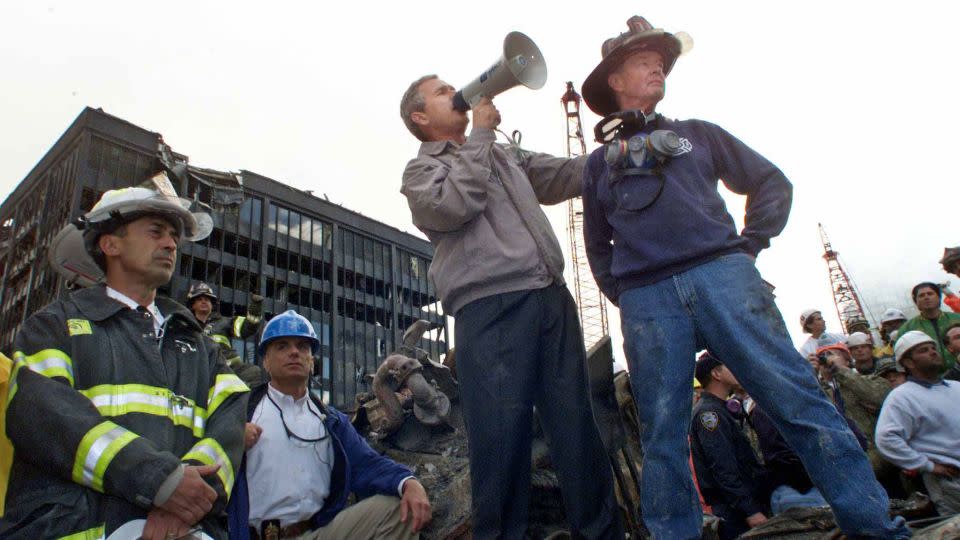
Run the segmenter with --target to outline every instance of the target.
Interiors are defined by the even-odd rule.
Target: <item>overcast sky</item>
[[[565,152],[565,121],[559,100],[569,79],[578,87],[600,59],[600,45],[605,39],[626,30],[625,20],[636,12],[669,31],[688,31],[696,46],[677,62],[658,111],[672,118],[700,118],[717,123],[775,162],[794,183],[794,206],[786,229],[758,259],[759,270],[777,287],[778,302],[796,342],[800,340],[798,316],[805,307],[822,306],[830,330],[838,329],[816,224],[822,222],[876,317],[890,303],[909,304],[909,287],[920,280],[948,280],[937,263],[945,245],[960,245],[957,217],[958,92],[956,23],[959,7],[951,2],[574,2],[205,2],[78,2],[5,0],[0,6],[0,123],[0,196],[6,197],[87,104],[159,133],[194,164],[224,170],[247,169],[328,197],[333,201],[417,235],[399,188],[402,170],[419,146],[399,120],[398,100],[411,80],[432,72],[458,87],[468,82],[497,59],[504,35],[516,29],[535,39],[546,59],[550,75],[543,90],[514,89],[496,99],[505,131],[522,130],[524,147],[560,155]],[[564,204],[547,210],[563,245],[567,244]],[[742,225],[743,197],[728,196],[729,209]],[[588,134],[598,119],[584,107],[584,128]]]

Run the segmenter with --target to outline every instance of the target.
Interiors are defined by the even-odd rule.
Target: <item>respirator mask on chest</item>
[[[663,169],[671,159],[684,153],[681,139],[675,132],[668,130],[655,130],[648,133],[640,132],[646,126],[646,118],[641,110],[629,110],[614,113],[603,118],[594,128],[595,141],[604,144],[604,158],[608,167],[610,188],[620,209],[635,212],[644,210],[655,202],[662,192],[664,185]],[[627,187],[621,180],[628,176],[637,178],[640,182],[630,182]]]
[[[655,130],[649,133],[640,133],[646,124],[646,119],[642,111],[638,110],[618,111],[607,116],[595,126],[594,133],[597,141],[605,145],[604,155],[611,172],[619,176],[630,175],[649,175],[658,174],[661,168],[672,158],[683,154],[681,139],[675,132],[668,130]]]

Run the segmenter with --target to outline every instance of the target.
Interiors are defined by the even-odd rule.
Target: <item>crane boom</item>
[[[823,257],[826,262],[835,305],[838,317],[844,330],[848,328],[849,323],[856,320],[867,321],[863,307],[855,286],[839,259],[839,254],[833,248],[822,224],[818,223],[819,233],[824,249]]]
[[[568,232],[575,287],[575,293],[585,344],[587,351],[609,333],[606,301],[594,279],[587,259],[583,236],[583,212],[582,199],[577,197],[568,201]],[[572,82],[567,82],[567,88],[561,99],[566,119],[566,148],[568,158],[587,154],[582,129],[580,110],[581,97],[574,88]]]

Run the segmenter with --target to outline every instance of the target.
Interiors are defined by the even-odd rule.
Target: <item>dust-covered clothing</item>
[[[859,429],[866,436],[869,449],[875,446],[873,442],[877,419],[884,400],[891,390],[889,383],[882,377],[875,375],[864,375],[852,370],[837,370],[834,374],[834,378],[838,382],[845,406],[845,414]]]
[[[206,322],[200,322],[203,332],[223,348],[225,358],[229,359],[238,356],[231,343],[231,339],[246,339],[256,334],[259,328],[260,318],[245,316],[225,317],[215,312],[210,315]]]
[[[960,478],[954,478],[935,475],[931,473],[924,473],[922,478],[931,500],[941,515],[946,516],[952,515],[960,513]]]
[[[257,386],[267,380],[265,374],[260,366],[245,362],[233,346],[231,339],[238,339],[245,340],[255,335],[259,331],[262,319],[258,316],[249,315],[244,316],[224,317],[215,310],[205,322],[198,321],[202,328],[204,333],[220,346],[225,359],[230,367],[241,380],[250,387]]]
[[[752,397],[782,426],[783,435],[809,464],[808,472],[824,486],[842,470],[848,481],[822,490],[825,497],[834,502],[837,521],[848,535],[901,536],[906,527],[888,520],[886,499],[849,431],[815,384],[808,365],[795,350],[768,287],[756,270],[754,257],[783,229],[789,214],[792,190],[790,182],[774,164],[715,124],[697,120],[671,121],[659,114],[639,131],[641,137],[663,128],[677,133],[680,152],[648,175],[606,160],[608,146],[591,153],[584,179],[584,238],[591,269],[602,292],[619,306],[626,353],[642,431],[645,454],[641,493],[644,521],[655,537],[692,539],[701,535],[702,523],[693,482],[684,472],[689,426],[680,412],[690,405],[695,352],[706,347],[730,368]],[[739,231],[717,188],[720,181],[733,191],[747,196],[745,227]],[[824,448],[830,448],[830,459],[823,458]]]

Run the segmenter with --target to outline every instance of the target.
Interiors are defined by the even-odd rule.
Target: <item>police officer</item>
[[[263,296],[251,295],[251,300],[246,316],[225,317],[220,314],[217,297],[210,286],[200,281],[192,285],[187,295],[186,304],[203,328],[204,333],[219,345],[231,368],[248,384],[255,384],[260,381],[262,371],[257,367],[245,364],[232,346],[231,338],[246,339],[256,334],[260,326],[262,316]]]
[[[727,400],[739,384],[733,373],[715,357],[707,352],[700,356],[695,368],[695,377],[705,390],[695,408],[690,430],[691,448],[694,466],[704,500],[712,507],[714,514],[721,519],[720,539],[731,539],[767,521],[765,513],[768,496],[764,472],[742,428],[743,419],[742,407]]]

